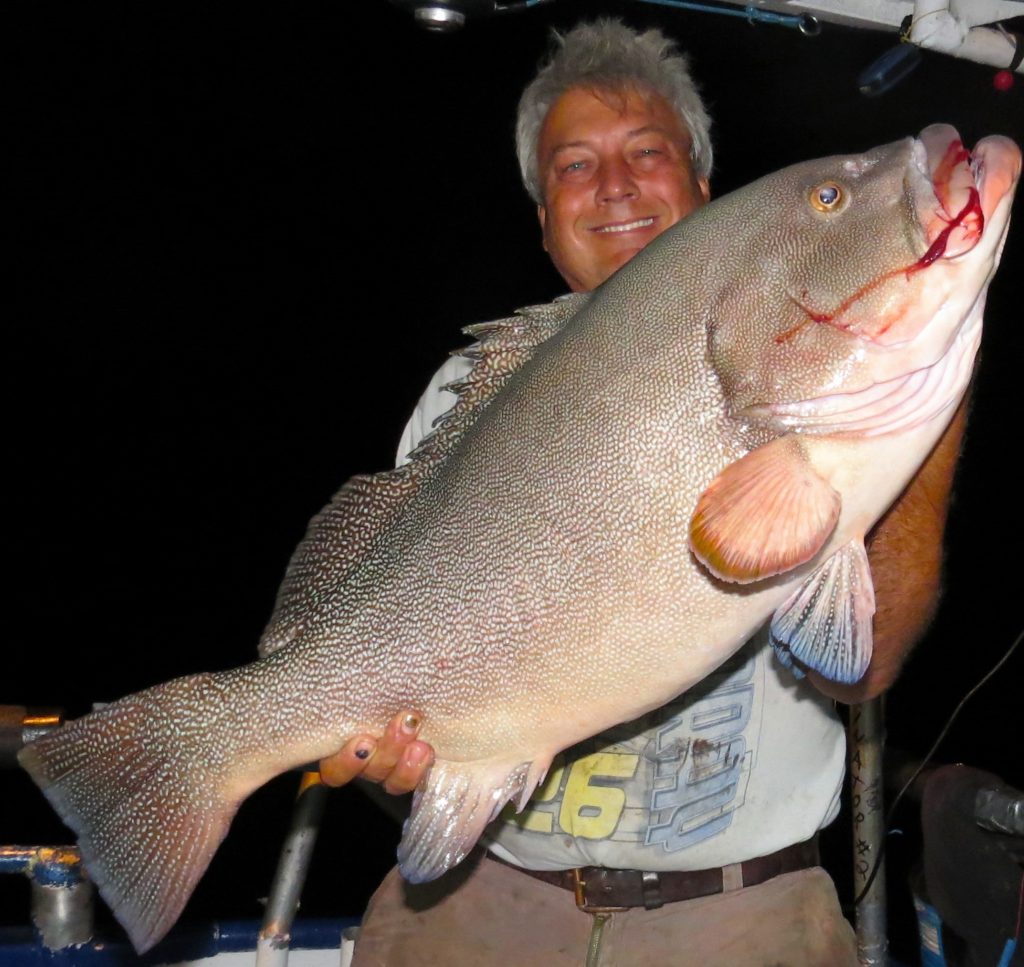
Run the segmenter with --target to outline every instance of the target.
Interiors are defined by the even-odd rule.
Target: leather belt
[[[790,846],[771,854],[721,868],[693,871],[665,871],[661,872],[588,867],[555,871],[530,870],[507,862],[488,852],[490,858],[524,874],[573,892],[577,907],[585,912],[596,913],[614,912],[639,907],[655,909],[665,904],[712,895],[762,883],[781,874],[816,866],[819,862],[817,836],[810,840]]]

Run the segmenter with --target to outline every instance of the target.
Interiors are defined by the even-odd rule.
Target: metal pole
[[[51,952],[88,943],[93,936],[93,887],[85,875],[79,850],[75,847],[17,846],[0,846],[0,873],[21,873],[29,878],[31,885],[31,909],[33,922],[43,946]]]
[[[293,813],[292,822],[283,845],[257,944],[256,967],[283,967],[287,964],[292,925],[296,914],[302,889],[311,860],[328,793],[317,772],[306,772],[303,776]]]
[[[0,705],[0,768],[18,768],[17,753],[28,743],[61,726],[63,722],[63,711],[55,708],[33,708],[11,705]]]
[[[854,895],[861,898],[856,907],[855,916],[859,963],[865,967],[885,967],[888,961],[884,848],[885,828],[883,785],[883,740],[884,736],[882,698],[878,698],[851,707],[848,738],[853,816],[853,861]]]

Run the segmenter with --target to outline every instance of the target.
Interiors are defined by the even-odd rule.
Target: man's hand
[[[396,716],[380,738],[365,734],[354,736],[339,752],[320,761],[320,772],[323,782],[329,786],[341,786],[358,777],[374,782],[382,783],[386,792],[397,795],[411,791],[422,780],[434,759],[434,753],[430,744],[416,739],[424,717],[416,710],[406,710]]]

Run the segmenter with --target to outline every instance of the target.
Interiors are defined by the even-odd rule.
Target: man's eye
[[[578,161],[571,162],[564,166],[562,170],[566,173],[570,173],[582,171],[587,166],[585,161],[580,160]]]

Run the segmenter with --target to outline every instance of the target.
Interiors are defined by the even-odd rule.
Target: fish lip
[[[629,234],[635,231],[645,231],[654,227],[658,219],[658,215],[644,215],[631,218],[608,222],[589,227],[588,231],[600,234]],[[623,228],[619,226],[635,226],[630,228]]]
[[[976,144],[971,154],[971,164],[986,222],[990,220],[996,209],[1005,197],[1013,194],[1022,172],[1022,153],[1020,147],[1009,138],[1001,135],[992,135],[984,138]]]
[[[972,151],[967,151],[955,127],[947,124],[935,124],[923,129],[912,145],[912,193],[928,261],[954,259],[973,250],[985,234],[985,227],[1006,195],[1012,192],[1021,172],[1021,151],[1013,141],[1001,136],[990,136],[979,141]]]

